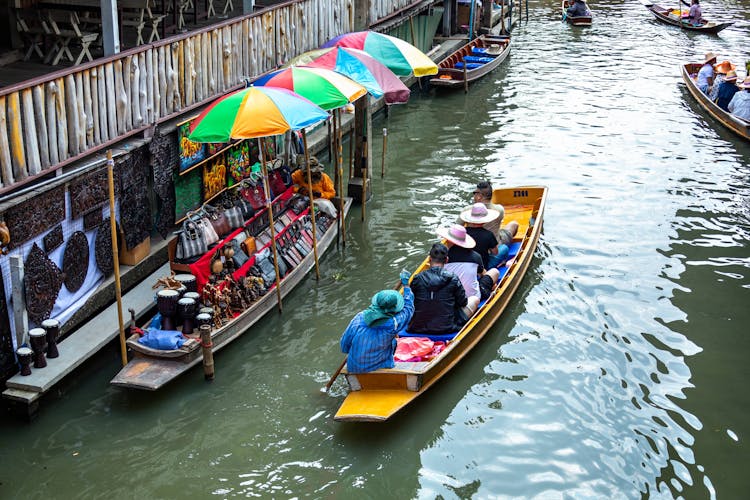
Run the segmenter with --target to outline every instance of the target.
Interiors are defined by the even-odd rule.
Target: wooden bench
[[[89,50],[90,45],[99,38],[99,33],[94,32],[82,31],[80,25],[80,21],[76,12],[56,10],[48,10],[43,14],[42,25],[47,33],[53,40],[53,48],[47,56],[45,62],[51,61],[51,65],[57,65],[64,56],[75,65],[79,65],[85,56],[89,62],[94,60]],[[81,47],[80,52],[75,59],[70,49],[73,42]]]
[[[118,4],[120,11],[120,21],[122,26],[129,26],[135,28],[137,35],[136,45],[140,45],[146,43],[143,35],[143,31],[147,26],[151,28],[148,44],[155,40],[160,40],[159,31],[159,26],[166,15],[154,12],[151,7],[151,0],[121,0]]]
[[[28,61],[33,53],[37,53],[40,59],[46,58],[43,52],[44,44],[44,37],[47,33],[40,22],[36,13],[26,12],[17,9],[16,14],[16,24],[18,32],[24,41],[24,46],[27,50],[24,56],[23,60]]]

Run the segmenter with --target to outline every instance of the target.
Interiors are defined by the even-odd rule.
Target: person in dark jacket
[[[566,15],[569,17],[576,17],[591,16],[591,12],[588,8],[586,2],[583,0],[575,0],[573,4],[566,10]]]
[[[414,314],[407,330],[412,333],[422,333],[443,334],[459,331],[478,306],[478,298],[467,298],[464,288],[457,276],[445,270],[444,266],[448,260],[448,249],[443,243],[435,243],[430,250],[430,268],[418,274],[412,279],[411,288],[414,294]]]
[[[728,112],[728,106],[734,96],[740,89],[736,84],[737,78],[736,72],[734,70],[730,70],[724,78],[718,88],[716,103],[723,110]]]

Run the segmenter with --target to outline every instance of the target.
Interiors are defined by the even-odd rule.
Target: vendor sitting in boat
[[[702,13],[699,0],[692,0],[690,9],[687,16],[683,18],[694,26],[700,26],[703,24]]]
[[[728,111],[735,116],[750,122],[750,75],[737,85],[742,91],[737,92],[733,97],[728,106]]]
[[[404,289],[403,295],[395,290],[382,290],[373,296],[370,307],[356,315],[351,321],[341,338],[340,345],[342,352],[348,354],[347,361],[347,370],[351,373],[364,373],[383,368],[394,368],[394,355],[397,345],[396,339],[398,332],[404,329],[412,317],[414,310],[414,297],[408,283],[411,275],[407,272],[402,272],[401,279]]]
[[[303,168],[298,169],[292,173],[292,180],[295,186],[295,192],[307,196],[311,195],[315,197],[330,200],[335,196],[335,189],[332,180],[324,171],[324,167],[315,156],[310,156],[310,166],[312,186],[307,183],[307,171]]]
[[[566,10],[566,15],[569,17],[582,17],[591,16],[591,12],[588,8],[586,2],[583,0],[575,0],[573,4]]]
[[[714,65],[714,81],[708,94],[710,101],[717,102],[719,88],[724,80],[727,74],[735,69],[735,67],[728,59]]]
[[[446,334],[460,330],[477,308],[479,302],[478,298],[467,298],[463,285],[457,275],[444,269],[448,259],[449,248],[441,243],[435,243],[432,247],[429,254],[430,268],[421,272],[414,277],[411,284],[415,299],[414,314],[407,330],[412,333]],[[469,236],[468,241],[473,242]]]

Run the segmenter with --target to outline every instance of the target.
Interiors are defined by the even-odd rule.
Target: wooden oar
[[[348,356],[346,356],[338,368],[323,388],[322,387],[320,392],[327,393],[330,388],[333,384],[336,379],[343,369],[347,362]]]

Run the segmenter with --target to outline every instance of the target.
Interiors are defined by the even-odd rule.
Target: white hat
[[[439,228],[437,231],[437,235],[455,244],[464,248],[474,248],[476,244],[475,240],[469,235],[466,232],[466,227],[456,224],[448,228]]]
[[[500,216],[499,211],[493,209],[489,209],[482,203],[474,203],[471,208],[461,212],[460,219],[468,223],[482,224],[493,221]]]

